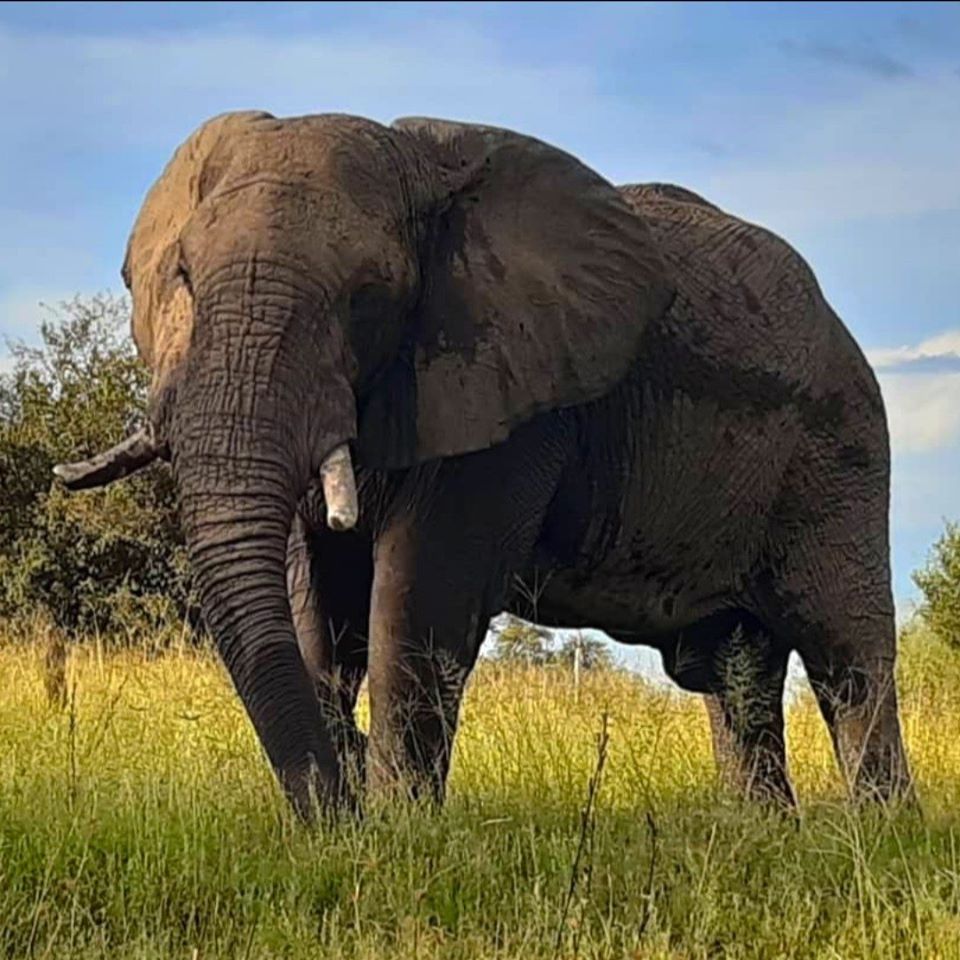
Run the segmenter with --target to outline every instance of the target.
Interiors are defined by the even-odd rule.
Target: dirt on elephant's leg
[[[788,654],[787,649],[779,649],[767,635],[754,624],[736,627],[732,635],[721,642],[714,655],[718,690],[704,697],[710,721],[716,762],[723,782],[749,799],[791,807],[796,803],[788,775],[784,735],[783,696]]]

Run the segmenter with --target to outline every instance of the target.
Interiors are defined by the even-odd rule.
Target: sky
[[[279,115],[345,111],[385,122],[402,115],[427,115],[506,126],[540,137],[577,155],[613,182],[669,181],[691,188],[734,214],[762,224],[787,239],[811,264],[827,297],[868,355],[881,381],[891,426],[893,455],[892,529],[895,597],[902,618],[918,597],[909,574],[923,564],[946,519],[960,519],[960,9],[960,3],[817,3],[676,3],[423,3],[0,3],[0,370],[8,363],[3,338],[34,338],[43,303],[122,287],[119,271],[128,232],[145,193],[177,145],[207,117],[231,109],[264,109]]]

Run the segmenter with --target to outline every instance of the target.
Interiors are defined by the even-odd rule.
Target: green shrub
[[[941,639],[955,647],[960,647],[960,523],[947,523],[945,532],[933,547],[932,554],[926,566],[913,574],[914,581],[923,594],[923,600],[920,611],[925,622]]]
[[[153,629],[192,610],[184,553],[176,519],[173,484],[166,466],[156,466],[106,489],[71,495],[52,479],[51,468],[58,461],[86,457],[113,444],[135,427],[144,414],[149,374],[137,358],[129,338],[129,309],[126,299],[100,296],[63,303],[40,324],[40,347],[12,344],[13,372],[0,376],[0,616],[7,620],[44,613],[60,628],[116,634],[140,627]]]

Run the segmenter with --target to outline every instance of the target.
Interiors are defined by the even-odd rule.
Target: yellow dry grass
[[[909,640],[901,667],[906,735],[924,806],[924,818],[846,806],[824,728],[808,696],[795,700],[788,721],[790,762],[804,812],[788,819],[740,804],[715,786],[705,713],[698,698],[656,690],[625,674],[585,674],[578,692],[564,670],[479,668],[465,702],[448,804],[441,813],[397,808],[328,830],[307,832],[289,816],[232,689],[212,656],[187,650],[159,655],[77,648],[69,655],[67,706],[49,706],[44,680],[44,650],[37,644],[0,645],[0,956],[7,957],[652,957],[960,957],[960,849],[957,814],[960,791],[960,657],[927,636]],[[597,736],[606,715],[610,740],[592,813],[581,815],[598,761]]]

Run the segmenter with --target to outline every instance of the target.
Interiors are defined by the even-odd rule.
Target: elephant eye
[[[177,262],[175,273],[176,277],[181,280],[189,293],[193,297],[193,290],[191,278],[187,266],[181,255]]]

